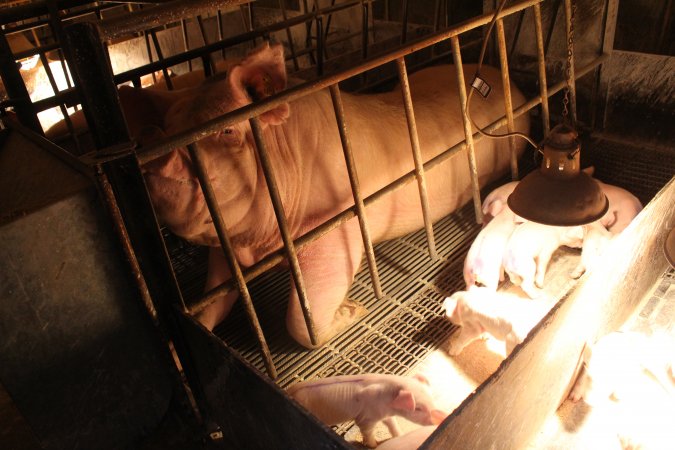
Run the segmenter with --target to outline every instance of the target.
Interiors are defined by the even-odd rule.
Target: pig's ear
[[[397,410],[408,411],[414,411],[416,404],[413,393],[406,389],[401,389],[396,396],[392,401],[390,405],[393,408]]]
[[[249,104],[253,101],[258,101],[270,96],[284,89],[287,81],[283,48],[280,43],[272,45],[265,43],[264,45],[253,51],[239,64],[231,68],[228,74],[229,85],[236,108]],[[284,103],[260,115],[260,119],[263,125],[279,125],[287,119],[290,113],[289,105]]]
[[[592,177],[594,173],[594,166],[589,166],[581,170],[583,171],[583,172],[587,174],[587,175]]]

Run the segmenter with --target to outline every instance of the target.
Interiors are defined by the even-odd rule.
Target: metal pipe
[[[206,202],[221,246],[229,266],[230,271],[238,287],[240,296],[244,304],[246,313],[258,341],[267,371],[271,378],[276,378],[277,374],[276,369],[272,360],[271,354],[262,330],[245,281],[243,276],[230,240],[226,230],[226,225],[223,218],[207,172],[206,166],[196,145],[190,143],[188,150]]]
[[[224,9],[241,5],[250,1],[248,0],[192,0],[188,2],[181,0],[167,2],[139,11],[134,14],[107,19],[99,24],[102,40],[111,40],[142,31],[150,27],[175,22],[183,18],[192,17],[208,13],[215,9]]]
[[[508,57],[510,60],[517,46],[523,23],[525,14],[526,14],[527,10],[522,10],[518,16],[518,20],[511,48],[508,53]]]
[[[323,75],[324,51],[325,51],[324,47],[323,16],[316,16],[317,42],[316,63],[317,71],[317,75],[319,76]]]
[[[293,64],[294,70],[297,71],[299,70],[299,66],[297,58],[295,51],[293,39],[290,27],[286,27],[286,33],[289,46],[291,53]],[[279,0],[279,5],[282,12],[282,18],[285,23],[288,19],[287,14],[285,6],[285,0]]]
[[[505,113],[507,120],[507,129],[509,133],[516,132],[515,128],[513,114],[513,108],[510,84],[510,79],[508,61],[505,38],[503,19],[497,19],[496,24],[497,36],[500,65],[504,96]],[[510,161],[512,178],[515,181],[519,179],[518,169],[517,150],[515,138],[510,136],[508,139],[511,157]]]
[[[209,76],[215,72],[215,66],[212,60],[211,53],[206,53],[208,54],[202,56],[203,66],[205,77]],[[203,41],[204,46],[209,44],[207,37],[207,33],[204,24],[204,22],[201,15],[198,15],[197,18],[198,24]]]
[[[577,120],[576,97],[576,92],[574,58],[573,42],[571,42],[573,34],[572,14],[573,16],[571,0],[564,0],[565,10],[565,23],[566,37],[568,48],[567,47],[569,66],[569,73],[566,74],[569,91],[569,99],[570,113],[572,124],[576,126]]]
[[[368,3],[363,1],[362,6],[362,58],[366,60],[368,53],[369,38],[368,35],[369,31],[368,18]]]
[[[258,152],[261,166],[268,188],[273,207],[286,252],[291,272],[296,289],[311,343],[316,346],[318,342],[311,314],[310,306],[307,298],[305,285],[292,236],[287,221],[279,190],[264,140],[262,127],[257,118],[251,118],[250,122],[253,135]]]
[[[296,248],[300,249],[356,216],[356,207],[352,206],[336,215],[295,240]],[[405,186],[416,178],[414,171],[410,171],[364,199],[364,205],[367,207],[377,202],[387,195]],[[283,261],[283,249],[270,254],[247,269],[244,273],[245,280],[249,281],[265,272]],[[233,287],[232,282],[226,282],[208,291],[196,302],[190,306],[190,314],[196,314],[212,303],[216,298],[229,292]],[[425,172],[432,169],[460,151],[464,150],[466,143],[462,141],[423,164]],[[520,117],[539,105],[541,101],[540,97],[535,97],[514,110],[514,118]],[[579,77],[584,76],[609,59],[609,54],[603,54],[577,72]],[[484,132],[491,133],[506,125],[506,120],[504,116],[484,128]],[[549,96],[555,95],[565,87],[565,80],[550,87]],[[473,136],[474,142],[478,142],[485,137],[477,131]]]
[[[182,18],[181,23],[181,28],[183,40],[183,43],[184,51],[188,51],[190,46],[189,45],[189,39],[187,25],[187,20]],[[187,61],[188,65],[188,69],[191,73],[192,69],[192,60]]]
[[[540,94],[544,137],[546,137],[550,129],[550,118],[548,102],[546,71],[546,64],[544,50],[541,15],[541,9],[539,4],[533,6],[535,29],[535,34],[537,47],[538,71]]]
[[[353,196],[360,227],[370,274],[375,294],[378,299],[382,297],[382,291],[377,268],[374,251],[363,200],[361,194],[356,167],[350,141],[347,132],[347,126],[344,117],[344,110],[339,88],[338,84],[330,85],[330,91],[337,122],[341,141]]]
[[[552,8],[551,21],[548,30],[545,42],[545,46],[544,48],[546,53],[548,53],[549,48],[556,22],[558,13],[560,9],[560,5],[562,0],[555,0],[554,6]]]
[[[51,87],[55,94],[59,91],[58,86],[51,70],[49,63],[45,54],[44,53],[40,53],[39,57],[44,69]],[[80,148],[79,140],[75,134],[73,125],[70,117],[68,113],[67,109],[64,104],[60,104],[59,108],[66,124],[68,130],[71,136],[74,140],[78,149]]]
[[[386,54],[373,57],[351,68],[294,86],[254,104],[248,105],[189,129],[157,144],[140,150],[138,155],[143,164],[161,156],[175,148],[184,146],[231,125],[259,115],[276,107],[283,103],[287,103],[346,79],[404,56],[470,30],[477,28],[490,22],[494,14],[490,13],[461,23],[449,30],[444,30],[439,33],[419,39],[405,46]],[[498,16],[502,18],[535,4],[539,3],[543,0],[527,0],[509,7],[505,7]]]
[[[402,9],[403,15],[402,20],[402,24],[401,43],[404,44],[407,40],[407,36],[408,14],[408,0],[403,0]]]
[[[149,32],[151,36],[152,40],[158,60],[158,63],[163,64],[164,58],[161,49],[155,30],[150,30]],[[165,65],[163,65],[162,70],[164,77],[165,82],[168,90],[173,90],[173,84],[170,78],[167,67],[169,67]]]
[[[396,61],[408,126],[409,135],[411,143],[412,151],[415,167],[415,174],[418,185],[421,205],[430,258],[435,261],[438,256],[436,248],[432,222],[430,216],[430,211],[428,199],[426,180],[423,165],[424,163],[421,155],[420,146],[417,129],[407,72],[404,58],[399,58]]]
[[[466,88],[461,57],[461,53],[458,36],[451,36],[451,42],[455,67],[457,75],[458,90],[467,147],[467,155],[471,180],[475,214],[477,223],[482,223],[483,219],[482,214],[480,194],[480,185],[478,179],[473,136],[471,129],[471,124],[466,109],[467,99]]]

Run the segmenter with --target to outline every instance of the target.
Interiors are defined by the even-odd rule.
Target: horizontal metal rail
[[[299,237],[294,242],[297,251],[303,247],[331,231],[352,218],[356,217],[356,207],[352,206],[334,216],[315,228]],[[248,282],[282,262],[284,257],[282,249],[270,254],[253,265],[243,272],[244,279]],[[378,201],[385,196],[403,187],[416,179],[415,169],[405,174],[363,200],[365,208]],[[212,303],[219,297],[231,291],[234,287],[234,283],[230,281],[215,287],[207,292],[197,301],[188,307],[191,314],[196,314]],[[423,164],[424,171],[430,170],[443,162],[456,153],[465,149],[466,143],[462,141]],[[602,54],[585,66],[576,71],[576,77],[581,78],[609,59],[609,54]],[[513,110],[514,120],[541,104],[541,97],[537,96]],[[507,118],[504,116],[484,128],[484,132],[491,133],[507,125]],[[549,98],[563,90],[566,85],[566,79],[549,87],[548,92]],[[474,142],[478,142],[485,137],[477,131],[473,136]]]
[[[280,93],[271,96],[260,102],[248,105],[187,130],[146,149],[139,149],[139,158],[142,164],[164,155],[175,148],[181,147],[201,139],[228,126],[244,121],[268,111],[282,104],[287,103],[374,68],[445,40],[489,23],[492,18],[492,14],[486,14],[460,23],[455,27],[418,40],[389,53],[371,58],[352,68],[292,87]],[[502,10],[498,17],[502,18],[538,3],[543,0],[526,0]]]

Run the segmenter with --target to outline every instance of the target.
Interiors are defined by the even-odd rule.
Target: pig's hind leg
[[[364,306],[345,298],[359,268],[363,252],[363,246],[357,220],[353,219],[344,225],[309,244],[297,254],[306,290],[306,295],[316,332],[317,344],[312,345],[294,284],[292,288],[288,306],[286,321],[289,334],[299,343],[308,348],[314,348],[322,345],[367,312]]]

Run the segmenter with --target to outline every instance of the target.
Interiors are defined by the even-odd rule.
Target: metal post
[[[546,137],[550,129],[550,118],[548,102],[546,71],[546,65],[542,30],[541,13],[541,9],[539,4],[535,4],[533,7],[535,27],[535,34],[537,47],[538,69],[539,84],[540,92],[542,116],[544,137]]]
[[[498,48],[504,96],[505,113],[507,120],[507,129],[509,133],[515,132],[512,99],[510,85],[510,79],[506,46],[503,19],[497,19],[496,24]],[[508,137],[511,156],[511,168],[512,180],[518,180],[518,167],[516,142],[514,137]]]
[[[358,217],[367,260],[375,294],[378,299],[382,297],[382,291],[375,259],[374,251],[366,216],[364,203],[361,195],[356,168],[344,118],[344,111],[338,84],[336,83],[330,86],[330,90],[341,140],[347,168]]]
[[[426,181],[420,147],[410,90],[406,67],[404,58],[402,57],[396,60],[403,98],[412,150],[415,167],[415,175],[417,180],[428,246],[431,259],[436,260],[438,256],[436,249],[432,223],[430,217],[430,212],[428,200]]]
[[[295,72],[299,70],[299,66],[296,54],[295,52],[293,39],[290,27],[286,27],[286,33],[292,58],[294,68]],[[287,20],[287,14],[285,6],[285,0],[279,0],[279,5],[282,12],[282,16],[285,23]]]
[[[311,310],[306,295],[306,288],[297,257],[297,254],[291,233],[289,229],[281,198],[276,180],[264,140],[262,127],[257,118],[251,118],[250,122],[261,165],[265,178],[283,242],[286,250],[292,276],[295,284],[304,318],[307,327],[310,340],[313,345],[317,345],[318,342],[311,314]]]
[[[187,147],[207,205],[221,246],[229,266],[231,274],[234,278],[244,305],[247,316],[258,341],[267,372],[271,378],[276,378],[277,372],[272,359],[271,354],[262,330],[245,281],[230,240],[226,230],[226,226],[224,221],[203,160],[199,151],[195,144],[189,144]]]
[[[460,103],[464,128],[468,161],[471,180],[475,214],[477,223],[482,223],[483,219],[481,206],[480,191],[480,187],[478,179],[474,145],[473,136],[471,128],[471,124],[466,111],[467,96],[459,40],[458,36],[451,36],[451,42],[455,67],[456,69]]]
[[[565,20],[566,42],[569,47],[567,52],[571,51],[571,56],[569,56],[569,72],[567,75],[567,79],[569,91],[570,116],[572,124],[576,126],[577,120],[576,97],[576,82],[575,73],[574,56],[573,43],[569,41],[572,33],[572,9],[571,0],[564,0],[565,12]]]

